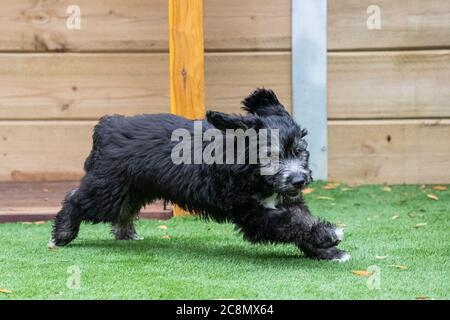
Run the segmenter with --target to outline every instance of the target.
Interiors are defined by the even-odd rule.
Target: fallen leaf
[[[351,188],[343,187],[345,188],[341,188],[341,191],[345,192],[346,191],[352,190],[352,188]]]
[[[391,267],[399,269],[404,270],[408,269],[408,267],[404,265],[396,264],[392,264],[394,265],[388,265]]]
[[[372,275],[373,273],[366,270],[354,270],[356,271],[352,271],[352,273],[359,276],[363,276],[368,277]]]
[[[165,239],[170,239],[170,236],[168,235],[163,235],[162,238]]]
[[[395,215],[390,218],[393,220],[397,220],[395,219],[399,218],[399,215]]]
[[[419,296],[414,299],[418,300],[430,300],[431,298],[427,296]]]
[[[167,226],[165,225],[161,225],[156,228],[160,229],[164,229],[163,230],[167,229]]]
[[[435,190],[440,191],[444,191],[448,190],[448,187],[447,186],[435,185],[437,186],[433,186],[432,189]]]
[[[35,221],[34,224],[37,225],[41,225],[47,223],[44,221]]]
[[[339,187],[340,185],[340,183],[335,183],[331,182],[326,185],[322,187],[322,189],[327,190],[333,190]]]
[[[420,228],[425,226],[428,224],[426,223],[418,223],[413,227],[418,228]]]
[[[336,198],[325,196],[317,196],[317,198],[315,199],[320,200],[327,200],[334,201],[335,199]]]
[[[385,186],[381,189],[386,192],[391,192],[392,190],[389,186]]]
[[[379,259],[380,260],[385,259],[389,256],[385,255],[387,256],[375,256],[375,259]]]
[[[424,215],[419,213],[408,213],[408,216],[412,218],[421,217],[425,216]]]
[[[315,191],[315,189],[313,188],[306,188],[302,190],[302,193],[305,194],[309,194]]]
[[[8,294],[13,292],[12,291],[4,288],[0,288],[0,293]]]
[[[440,199],[435,195],[433,194],[427,194],[427,197],[433,200],[437,200],[436,201]]]

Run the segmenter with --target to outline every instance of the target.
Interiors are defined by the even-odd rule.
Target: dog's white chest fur
[[[264,199],[262,199],[261,203],[263,207],[272,209],[276,209],[276,205],[278,204],[278,195],[279,194],[275,193],[270,196]]]

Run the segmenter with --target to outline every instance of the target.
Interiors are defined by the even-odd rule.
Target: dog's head
[[[269,136],[272,129],[277,129],[279,138],[277,143],[271,145],[275,148],[268,148],[272,152],[276,152],[278,164],[273,174],[265,175],[260,175],[266,185],[270,185],[272,190],[286,196],[297,196],[302,189],[310,182],[312,181],[311,172],[309,168],[309,153],[307,150],[307,144],[304,138],[308,133],[298,125],[280,102],[272,90],[264,89],[257,89],[242,101],[243,109],[248,113],[245,115],[232,115],[211,111],[207,111],[207,120],[217,128],[223,131],[227,129],[231,129],[235,130],[239,129],[246,130],[252,129],[259,132],[263,129],[267,130]],[[261,168],[261,162],[257,163]]]

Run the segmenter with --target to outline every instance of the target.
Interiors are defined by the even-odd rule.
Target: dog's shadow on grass
[[[192,260],[205,259],[223,261],[228,261],[232,260],[235,262],[241,261],[245,263],[278,264],[286,266],[286,264],[304,265],[306,264],[311,265],[312,260],[306,258],[294,247],[288,251],[280,245],[261,245],[259,244],[250,246],[244,243],[233,243],[224,245],[216,244],[209,244],[202,239],[193,242],[192,238],[186,239],[178,239],[176,243],[169,240],[152,237],[139,241],[94,240],[79,240],[69,245],[67,249],[71,247],[78,248],[89,248],[103,250],[109,253],[112,251],[119,251],[141,255],[146,254],[157,255],[162,257],[167,256],[172,258],[177,256],[181,259],[186,259],[186,256],[190,256]]]

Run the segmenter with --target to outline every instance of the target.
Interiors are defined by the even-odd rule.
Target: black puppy
[[[343,230],[311,216],[301,196],[301,190],[312,180],[308,162],[309,155],[304,137],[307,131],[297,125],[271,90],[258,89],[242,101],[246,115],[232,115],[209,111],[204,121],[193,121],[171,114],[140,115],[131,117],[117,115],[103,117],[94,129],[92,150],[85,163],[85,174],[78,189],[69,192],[55,221],[50,245],[64,246],[76,238],[82,221],[95,223],[104,222],[112,223],[112,232],[118,240],[141,240],[135,231],[134,222],[143,206],[157,199],[170,201],[184,209],[219,222],[229,221],[235,224],[247,240],[254,242],[294,243],[311,258],[347,261],[351,256],[335,247],[343,239]],[[254,139],[253,134],[271,133],[266,149],[262,147],[259,139],[255,158],[247,143],[243,147],[238,141],[239,136],[233,136],[229,130],[244,133],[244,142]],[[194,143],[181,146],[180,137],[189,138],[193,136]],[[263,161],[262,150],[269,151],[268,158],[271,162]],[[216,159],[212,162],[204,161],[205,152]],[[222,137],[227,141],[226,146],[217,143]],[[217,160],[221,154],[227,157],[227,161]],[[239,158],[238,152],[244,149],[244,156]],[[210,137],[197,139],[198,134]],[[227,142],[232,135],[232,143]]]

